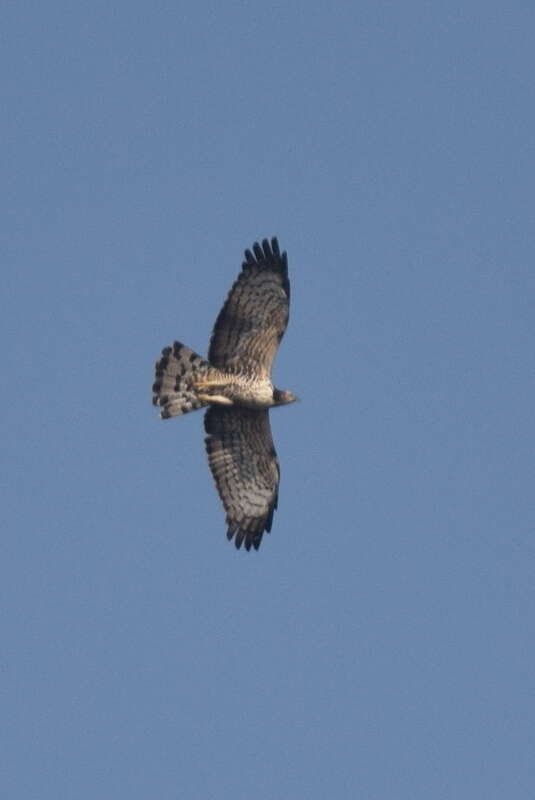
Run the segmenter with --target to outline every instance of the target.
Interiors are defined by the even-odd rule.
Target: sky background
[[[534,464],[535,8],[528,2],[196,2],[37,3],[20,0],[3,4],[1,33],[2,143],[0,230],[2,245],[2,522],[0,655],[2,796],[11,800],[220,799],[531,800],[535,795],[535,469]],[[288,252],[292,287],[291,320],[273,373],[277,386],[298,393],[301,402],[270,414],[282,471],[279,509],[258,553],[237,552],[226,540],[223,512],[205,461],[201,413],[162,423],[151,405],[154,360],[175,337],[205,354],[213,322],[253,240],[274,234]]]

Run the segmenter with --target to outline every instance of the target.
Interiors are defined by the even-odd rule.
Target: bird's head
[[[275,388],[273,391],[273,401],[275,406],[289,404],[297,401],[298,399],[292,392],[280,390]]]

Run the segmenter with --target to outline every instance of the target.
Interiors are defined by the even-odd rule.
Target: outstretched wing
[[[211,364],[228,372],[241,372],[263,378],[269,378],[274,357],[288,322],[290,293],[286,252],[280,253],[277,238],[272,238],[271,245],[267,239],[253,245],[253,252],[246,250],[241,273],[234,284],[216,321],[211,339],[208,358]]]
[[[212,405],[205,414],[206,446],[209,463],[217,488],[227,514],[228,535],[229,541],[235,534],[235,545],[239,549],[244,541],[246,550],[259,548],[264,531],[270,531],[274,511],[277,505],[280,472],[276,452],[273,445],[268,411],[244,408]]]

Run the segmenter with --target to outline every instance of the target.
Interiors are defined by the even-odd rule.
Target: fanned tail
[[[211,368],[209,362],[204,359],[182,343],[175,341],[172,347],[167,347],[162,350],[162,356],[156,364],[155,371],[156,378],[152,388],[153,392],[153,404],[161,408],[160,416],[164,419],[179,416],[207,405],[207,403],[200,400],[192,382],[206,376]]]

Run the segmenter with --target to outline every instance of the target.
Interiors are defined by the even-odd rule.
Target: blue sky
[[[357,3],[10,3],[3,9],[1,71],[3,103],[1,196],[3,373],[2,590],[3,797],[26,798],[206,798],[531,799],[535,792],[535,708],[534,289],[534,10],[530,4],[391,2]],[[258,553],[237,552],[225,539],[224,516],[206,464],[201,413],[161,423],[150,403],[153,364],[161,348],[177,338],[205,354],[214,318],[241,265],[242,250],[258,238],[276,234],[288,252],[292,290],[291,321],[273,372],[277,385],[297,393],[303,402],[271,413],[282,473],[279,509]]]

